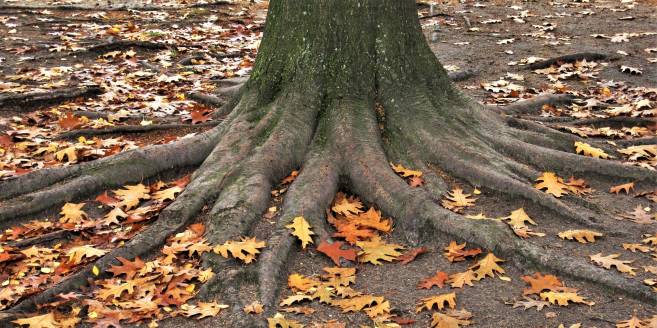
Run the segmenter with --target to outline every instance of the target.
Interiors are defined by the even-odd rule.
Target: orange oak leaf
[[[610,194],[611,193],[619,194],[622,190],[623,191],[627,194],[629,194],[632,189],[633,191],[635,183],[634,182],[630,182],[628,183],[627,183],[611,187],[609,190]]]
[[[110,272],[116,277],[122,274],[126,274],[126,279],[131,280],[138,272],[138,271],[144,267],[145,263],[138,257],[135,258],[134,261],[131,261],[122,257],[115,258],[122,264],[118,266],[110,266],[112,267],[106,271]]]
[[[544,275],[538,271],[532,276],[527,275],[520,278],[531,286],[523,290],[523,295],[538,294],[546,290],[554,291],[564,287],[562,282],[554,275]]]
[[[443,288],[445,283],[448,279],[449,277],[447,273],[441,271],[437,271],[435,275],[424,279],[418,284],[418,288],[423,289],[429,289],[433,287],[434,286],[438,286],[439,288]]]
[[[342,247],[345,243],[340,241],[336,241],[332,243],[327,242],[326,240],[322,240],[322,241],[317,248],[318,251],[323,253],[329,257],[338,266],[340,266],[340,257],[350,261],[355,261],[357,256],[357,251],[351,248],[343,249]]]

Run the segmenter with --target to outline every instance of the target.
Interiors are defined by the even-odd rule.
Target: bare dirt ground
[[[187,126],[169,130],[130,135],[118,133],[109,135],[138,146],[167,141],[207,128],[192,126],[187,120],[193,104],[174,96],[194,91],[213,92],[217,82],[228,77],[246,75],[253,60],[264,17],[262,7],[243,5],[227,5],[147,11],[64,9],[52,6],[71,5],[93,8],[100,6],[172,6],[170,2],[64,1],[44,5],[43,1],[6,1],[0,1],[0,74],[0,93],[18,93],[99,83],[110,89],[118,85],[126,94],[111,98],[89,99],[52,107],[47,106],[27,114],[19,109],[0,111],[0,125],[7,131],[17,131],[29,126],[40,128],[43,140],[50,140],[62,132],[55,127],[56,119],[43,114],[53,110],[69,109],[108,113],[126,109],[132,116],[119,124],[136,124],[176,117],[176,122]],[[657,7],[649,2],[605,1],[501,1],[476,3],[468,1],[457,5],[436,5],[435,17],[422,20],[428,40],[437,57],[448,70],[473,70],[475,76],[457,83],[466,93],[482,103],[508,103],[554,89],[556,83],[524,66],[522,61],[532,57],[548,58],[591,51],[611,56],[595,62],[602,64],[591,77],[559,80],[562,89],[591,96],[591,90],[609,86],[615,91],[619,82],[628,87],[657,88],[657,48],[657,29]],[[509,280],[487,279],[465,288],[417,289],[417,283],[439,271],[451,273],[464,271],[472,262],[449,263],[441,253],[451,240],[448,236],[436,235],[424,245],[431,251],[406,265],[395,262],[382,265],[358,264],[355,289],[365,294],[384,296],[397,316],[415,320],[409,327],[428,327],[431,320],[429,311],[416,314],[415,309],[420,298],[457,290],[459,308],[472,312],[471,327],[567,327],[580,323],[582,327],[612,327],[634,315],[645,319],[657,314],[657,308],[601,289],[593,285],[560,277],[570,287],[575,287],[593,305],[573,304],[567,306],[549,305],[541,311],[511,307],[527,286],[520,277],[535,271],[522,271],[507,261],[502,265]],[[547,236],[530,238],[545,248],[558,248],[583,261],[589,261],[589,254],[619,254],[637,268],[635,277],[624,274],[628,279],[656,279],[656,275],[643,268],[656,265],[650,253],[632,253],[622,247],[622,243],[640,243],[645,236],[656,234],[656,217],[651,224],[638,224],[625,220],[599,222],[620,234],[605,236],[592,245],[562,240],[557,235],[560,231],[583,228],[549,214],[525,200],[505,198],[486,188],[453,181],[468,193],[477,188],[481,191],[475,206],[465,210],[469,214],[485,213],[487,217],[502,217],[521,207],[538,223],[533,229]],[[614,216],[630,212],[638,206],[654,216],[657,206],[646,198],[609,194],[609,187],[630,181],[606,181],[590,186],[596,191],[585,196]],[[307,325],[335,320],[349,327],[371,326],[371,321],[363,313],[342,313],[336,308],[308,301],[314,313],[307,315],[285,315]],[[312,276],[322,274],[322,268],[333,265],[329,259],[312,248],[295,253],[289,272]],[[91,47],[126,37],[137,40],[149,34],[149,42],[168,44],[168,50],[129,46],[95,52],[75,52],[76,47]],[[160,327],[233,327],[220,316],[201,320],[177,318],[159,322]],[[482,86],[502,79],[523,87],[520,92],[494,91]],[[266,240],[276,219],[264,217],[256,228],[256,237]],[[136,71],[150,73],[143,82],[125,84],[127,75]],[[56,164],[46,159],[37,159],[20,168],[33,169]],[[201,54],[201,63],[192,67],[177,64],[184,58]],[[230,53],[240,51],[239,57],[225,58],[206,56],[209,52]],[[654,109],[657,105],[657,92],[643,94]],[[402,244],[401,232],[394,230],[386,239]],[[255,290],[242,290],[242,298],[255,300]],[[621,65],[641,70],[640,75],[621,71]],[[9,177],[17,173],[16,167],[0,168]],[[17,5],[42,7],[38,9],[11,9]],[[418,6],[423,16],[430,14],[428,6]],[[637,191],[649,191],[656,186],[638,186]],[[122,52],[108,57],[102,56],[116,50]],[[281,298],[293,294],[288,290],[283,290]],[[123,56],[132,48],[136,55]],[[140,28],[131,31],[131,23]]]

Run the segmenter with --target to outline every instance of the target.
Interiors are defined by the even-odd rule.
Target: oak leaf
[[[403,249],[403,246],[397,244],[387,243],[381,240],[379,236],[374,236],[370,241],[359,241],[355,244],[363,250],[358,253],[360,262],[369,262],[376,265],[381,265],[381,260],[390,262],[402,254],[397,250]]]
[[[282,301],[281,300],[280,306],[289,306],[295,303],[301,302],[305,300],[312,301],[313,298],[309,295],[308,295],[300,293],[293,295],[289,296]]]
[[[413,261],[416,257],[429,251],[428,248],[423,246],[423,247],[414,248],[410,249],[397,258],[398,261],[402,264],[407,264]]]
[[[550,291],[546,292],[540,293],[540,297],[544,300],[548,301],[552,304],[556,304],[560,306],[566,306],[570,304],[568,302],[588,304],[592,304],[585,300],[585,298],[579,295],[575,292],[561,292]]]
[[[117,205],[127,210],[131,209],[137,206],[141,200],[150,199],[149,191],[151,190],[142,184],[125,186],[124,185],[123,189],[115,190],[114,193],[120,201]]]
[[[95,248],[89,245],[80,246],[74,247],[68,250],[66,254],[69,258],[69,262],[76,264],[82,263],[83,258],[89,258],[101,256],[107,253],[108,251]]]
[[[236,241],[230,240],[226,242],[222,245],[215,246],[213,250],[215,253],[227,258],[229,257],[229,253],[235,258],[239,259],[248,264],[255,260],[256,255],[260,253],[260,249],[265,247],[265,242],[256,240],[256,238],[249,238],[243,237],[240,241]]]
[[[297,273],[294,273],[288,276],[288,287],[295,291],[306,292],[312,288],[317,287],[320,283],[319,281],[309,278]]]
[[[63,205],[63,206],[60,212],[61,217],[60,220],[61,223],[67,223],[78,224],[83,222],[87,215],[82,209],[85,205],[85,203],[67,203]]]
[[[627,183],[611,187],[609,191],[611,193],[619,194],[622,190],[623,191],[627,194],[629,194],[634,188],[635,183],[634,182],[630,182],[628,183]]]
[[[635,243],[625,243],[621,245],[624,249],[634,253],[634,252],[638,252],[647,253],[651,251],[651,248],[647,246],[641,244]]]
[[[121,266],[110,266],[112,267],[106,271],[110,272],[116,277],[122,274],[125,274],[127,280],[134,278],[134,276],[138,274],[138,271],[144,267],[145,263],[138,257],[136,257],[133,262],[122,257],[115,258],[120,262],[121,262]]]
[[[158,201],[163,202],[167,200],[174,200],[176,196],[176,194],[181,193],[183,189],[181,187],[175,186],[170,188],[169,188],[155,192],[153,195],[153,199],[157,200]]]
[[[442,313],[437,312],[432,314],[431,328],[458,328],[469,325],[471,322],[468,320],[453,317]]]
[[[476,198],[471,198],[472,194],[464,193],[462,189],[458,187],[454,187],[452,191],[448,192],[444,199],[441,201],[441,205],[446,208],[455,212],[459,212],[465,207],[471,207],[475,205]]]
[[[468,257],[472,257],[477,255],[481,253],[481,249],[477,248],[471,249],[465,249],[467,243],[457,244],[456,241],[451,241],[449,245],[444,249],[444,254],[447,259],[451,262],[455,262],[464,261]]]
[[[610,270],[612,266],[615,266],[618,271],[623,273],[627,273],[633,276],[636,275],[635,268],[628,266],[634,261],[626,261],[617,259],[621,254],[611,254],[607,256],[602,256],[602,252],[597,254],[589,256],[592,261],[598,265]]]
[[[611,157],[611,156],[604,152],[604,150],[597,148],[585,143],[578,141],[574,143],[576,153],[579,154],[583,154],[586,156],[602,159],[607,159]]]
[[[519,209],[512,211],[509,216],[500,218],[500,220],[505,221],[514,229],[525,228],[527,227],[525,223],[526,222],[533,225],[537,225],[526,213],[523,208],[519,208]]]
[[[409,177],[421,177],[423,173],[420,171],[408,169],[401,165],[402,164],[395,165],[391,163],[390,164],[394,172],[406,178]]]
[[[558,198],[565,194],[567,194],[570,189],[564,182],[562,179],[552,172],[545,172],[536,180],[540,183],[535,184],[534,188],[541,190],[545,189],[545,192],[554,196]]]
[[[549,303],[545,301],[541,300],[536,300],[528,297],[524,297],[525,300],[520,301],[516,301],[513,305],[513,308],[522,307],[526,310],[535,306],[537,311],[541,311],[545,306],[549,306]]]
[[[357,251],[351,248],[343,249],[344,242],[338,241],[332,243],[328,243],[325,239],[317,246],[317,251],[321,252],[328,256],[337,266],[340,266],[340,259],[343,258],[350,261],[355,261],[357,256]]]
[[[353,197],[348,198],[342,193],[337,193],[332,208],[332,210],[336,213],[344,215],[357,214],[362,213],[363,204],[357,198]]]
[[[478,281],[486,277],[487,276],[494,277],[496,273],[500,274],[505,273],[505,270],[496,263],[500,262],[504,262],[504,260],[498,258],[492,253],[488,253],[483,259],[479,261],[474,265],[469,268],[475,271],[475,280]]]
[[[26,318],[18,319],[11,322],[15,323],[21,326],[25,325],[30,326],[27,328],[59,328],[60,326],[55,317],[53,313],[47,313],[47,314]]]
[[[562,287],[564,287],[562,282],[554,275],[544,275],[540,272],[536,272],[533,276],[523,276],[520,278],[531,286],[523,290],[523,295],[538,294],[545,290],[557,290]]]
[[[604,235],[601,233],[589,230],[568,230],[558,233],[558,235],[561,239],[568,240],[572,240],[574,239],[580,243],[586,244],[587,243],[592,243],[596,241],[595,238],[597,237],[601,237]]]
[[[294,218],[290,224],[286,225],[286,229],[287,228],[292,230],[291,234],[295,236],[300,240],[302,244],[302,248],[305,249],[308,244],[312,244],[313,242],[311,235],[314,235],[308,222],[307,222],[303,216],[299,216]]]
[[[424,310],[432,310],[435,306],[439,310],[441,310],[447,306],[451,309],[454,309],[456,305],[456,293],[452,292],[454,293],[443,294],[430,297],[422,299],[416,309],[416,314]]]
[[[298,321],[290,320],[286,319],[282,314],[278,313],[277,313],[271,318],[267,318],[268,324],[268,328],[303,328],[303,325],[297,322]]]
[[[433,276],[424,279],[418,284],[418,288],[423,289],[429,289],[433,287],[434,286],[439,286],[437,287],[442,288],[444,287],[444,283],[449,279],[449,277],[447,273],[441,271],[437,271],[437,273]]]
[[[630,319],[622,321],[620,321],[616,324],[616,328],[649,328],[652,326],[648,326],[647,323],[633,315]]]
[[[462,288],[466,285],[473,286],[473,281],[476,277],[475,272],[471,270],[468,270],[464,272],[460,272],[453,274],[449,276],[449,281],[451,288]]]

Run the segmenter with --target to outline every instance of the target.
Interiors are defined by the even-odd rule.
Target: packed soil
[[[522,97],[530,97],[550,87],[551,81],[522,65],[522,59],[533,57],[551,58],[576,53],[590,52],[611,55],[601,62],[608,63],[595,78],[563,82],[572,90],[582,90],[612,81],[622,81],[628,86],[657,88],[657,64],[649,60],[657,55],[645,49],[657,48],[657,34],[639,35],[620,42],[592,35],[657,32],[657,7],[648,1],[637,1],[631,8],[620,1],[593,1],[523,2],[518,1],[466,2],[457,5],[441,4],[433,8],[434,17],[421,20],[427,38],[438,59],[449,71],[473,70],[472,78],[456,82],[463,92],[480,102],[489,104],[513,102]],[[381,265],[357,264],[357,279],[353,288],[365,294],[384,296],[397,316],[415,320],[409,327],[428,327],[431,321],[430,310],[416,314],[415,308],[421,298],[457,291],[457,308],[472,312],[471,327],[557,327],[562,324],[566,327],[579,323],[584,327],[614,327],[617,322],[629,319],[633,314],[643,319],[657,314],[657,308],[580,281],[572,281],[566,276],[560,277],[568,287],[575,287],[591,304],[550,305],[541,311],[512,307],[514,302],[522,299],[522,290],[528,286],[520,277],[534,273],[508,261],[502,264],[510,281],[488,278],[460,289],[443,288],[417,289],[418,282],[438,271],[452,273],[465,271],[474,261],[451,263],[441,254],[452,239],[448,236],[437,234],[420,245],[406,245],[410,247],[424,246],[431,250],[406,265],[396,262]],[[41,6],[41,9],[11,9],[18,1],[0,1],[0,16],[16,16],[17,32],[11,32],[12,27],[0,26],[0,49],[2,82],[9,81],[6,77],[26,70],[59,66],[65,62],[67,66],[85,65],[96,60],[97,55],[50,57],[44,60],[27,60],[11,49],[54,42],[49,33],[76,19],[88,21],[109,19],[107,25],[131,21],[148,29],[172,32],[199,24],[217,14],[227,25],[236,22],[256,24],[265,17],[262,7],[230,5],[196,8],[172,9],[171,4],[154,1],[148,5],[167,5],[168,18],[139,21],[127,11],[108,11],[109,18],[88,17],[94,10],[56,8],[57,3],[44,6],[43,1],[21,1],[20,5]],[[510,199],[482,186],[473,186],[461,181],[450,181],[470,193],[476,188],[481,191],[474,206],[466,209],[465,214],[484,214],[488,217],[502,217],[521,207],[538,223],[532,230],[543,233],[545,237],[531,237],[531,241],[547,249],[557,249],[582,261],[589,261],[589,254],[619,254],[637,268],[635,277],[620,273],[630,279],[656,279],[655,275],[642,268],[656,263],[649,253],[633,253],[623,249],[622,243],[640,243],[642,239],[657,232],[654,224],[638,224],[625,220],[600,221],[608,230],[617,233],[604,236],[590,245],[560,239],[557,234],[565,230],[585,228],[554,215],[523,199]],[[641,197],[608,193],[609,187],[630,181],[605,180],[598,177],[577,177],[589,180],[594,191],[585,197],[613,216],[630,212],[637,206],[657,211],[655,203]],[[288,317],[308,325],[335,320],[352,327],[373,325],[363,313],[344,313],[333,307],[315,302],[303,303],[316,311],[308,315],[284,314]],[[293,253],[288,274],[298,273],[308,276],[322,275],[322,268],[334,265],[327,257],[311,248]],[[513,82],[533,91],[503,100],[480,86],[507,77],[507,73],[523,75],[524,80]],[[233,327],[220,316],[200,320],[176,318],[159,322],[160,327]],[[182,129],[125,136],[141,145],[159,142],[163,139],[203,130],[190,126]],[[212,92],[215,82],[226,77],[206,70],[195,73],[205,92]],[[264,216],[256,226],[254,236],[266,241],[277,219]],[[139,56],[156,65],[157,50],[139,50]],[[385,240],[404,245],[403,232],[396,228]],[[91,8],[109,5],[104,1],[76,1],[72,4]],[[37,49],[29,53],[30,57],[48,56],[48,49]],[[242,290],[242,298],[256,300],[255,290]],[[171,62],[177,62],[191,52],[172,53]],[[621,65],[641,70],[641,75],[622,72]],[[22,112],[0,112],[5,122]],[[430,14],[430,7],[423,5],[418,7],[422,15]],[[40,20],[43,10],[51,11],[50,20]],[[177,19],[174,24],[169,20],[187,13],[191,20]],[[637,186],[637,192],[653,190],[655,186]],[[174,68],[162,67],[160,73],[175,74]],[[85,40],[90,45],[107,41],[98,38]],[[148,111],[144,119],[157,119],[162,117]],[[115,1],[111,5],[141,5],[131,1],[123,3]],[[280,299],[293,294],[284,286]],[[236,13],[244,10],[254,11],[245,18]],[[280,207],[284,195],[270,204]],[[524,23],[516,21],[510,16],[518,16]],[[218,32],[217,43],[223,37]]]

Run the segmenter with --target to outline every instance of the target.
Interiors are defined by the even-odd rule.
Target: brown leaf
[[[630,182],[628,183],[627,183],[611,187],[609,191],[611,193],[619,194],[622,190],[623,191],[627,194],[629,194],[632,189],[633,191],[635,183],[634,182]]]

